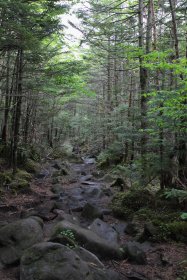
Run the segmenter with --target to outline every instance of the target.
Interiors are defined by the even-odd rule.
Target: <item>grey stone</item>
[[[88,262],[82,259],[76,252],[65,246],[60,244],[48,242],[42,242],[44,243],[37,244],[32,247],[25,252],[21,259],[20,274],[20,280],[71,280],[119,280],[118,274],[112,271],[109,271],[103,267],[95,263],[91,263],[88,259]]]
[[[137,234],[138,232],[137,228],[137,224],[135,223],[129,222],[126,227],[125,229],[125,233],[126,233],[133,236]]]
[[[97,218],[89,227],[90,230],[94,232],[102,238],[107,240],[110,243],[115,243],[113,244],[117,245],[118,239],[118,234],[115,229],[114,229],[108,224]]]
[[[53,238],[59,235],[59,233],[65,230],[70,230],[73,232],[77,244],[83,246],[88,250],[92,252],[98,256],[106,259],[111,258],[120,258],[122,257],[122,253],[118,246],[113,244],[110,244],[107,240],[102,238],[95,233],[90,230],[81,227],[64,220],[64,221],[60,222],[56,225],[55,226],[52,231],[51,238]]]
[[[128,242],[124,247],[124,253],[125,257],[126,257],[131,261],[137,264],[143,265],[148,263],[147,262],[147,261],[145,252],[142,250],[141,246],[142,245],[137,242]]]
[[[81,213],[82,217],[89,219],[102,218],[103,218],[103,214],[101,210],[97,207],[89,203],[85,203],[87,204],[83,207],[82,215]]]
[[[84,248],[79,246],[78,246],[73,249],[76,254],[83,260],[89,263],[95,264],[96,266],[100,268],[104,268],[104,266],[100,260],[99,260],[97,256],[92,253]]]
[[[14,222],[7,225],[1,228],[0,229],[0,262],[4,265],[10,265],[18,262],[25,249],[29,248],[30,246],[43,240],[43,223],[41,219],[37,217],[31,217],[26,219],[25,219]]]

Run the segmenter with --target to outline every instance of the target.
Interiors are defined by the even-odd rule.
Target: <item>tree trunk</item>
[[[12,160],[13,174],[15,174],[17,170],[17,157],[19,138],[19,134],[20,124],[21,114],[22,96],[22,80],[23,62],[23,50],[19,48],[18,53],[17,72],[17,82],[16,80],[17,85],[16,96],[15,101],[16,99],[15,109],[15,113],[14,117],[15,117],[14,121],[13,134],[12,156]]]

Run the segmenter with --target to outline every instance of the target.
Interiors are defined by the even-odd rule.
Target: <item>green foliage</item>
[[[180,203],[186,201],[187,199],[187,191],[185,190],[181,190],[172,188],[171,190],[165,191],[165,197],[168,199],[176,198],[178,199]]]
[[[186,236],[187,228],[187,224],[186,222],[182,222],[174,221],[174,222],[163,224],[157,224],[158,228],[159,231],[157,236],[156,237],[158,241],[160,238],[160,241],[171,239],[182,242],[187,243],[187,234]]]
[[[61,231],[60,230],[59,235],[64,238],[66,243],[65,245],[71,249],[75,248],[77,245],[76,246],[76,241],[75,236],[72,230],[66,229],[65,229]]]
[[[181,216],[182,221],[183,220],[187,220],[187,213],[182,213]]]
[[[22,170],[18,169],[16,174],[14,175],[12,174],[12,170],[4,170],[4,171],[0,173],[0,189],[1,187],[3,191],[7,190],[7,189],[13,192],[21,191],[28,188],[29,186],[29,182],[31,181],[32,177],[33,176],[24,170]]]

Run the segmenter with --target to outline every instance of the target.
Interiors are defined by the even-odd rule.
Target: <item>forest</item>
[[[30,0],[0,0],[0,263],[0,279],[5,280],[129,280],[187,280],[187,257],[186,253],[187,233],[187,20],[187,2],[182,0]]]

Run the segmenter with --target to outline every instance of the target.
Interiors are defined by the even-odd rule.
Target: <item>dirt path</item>
[[[92,204],[103,212],[103,221],[109,224],[118,231],[120,244],[134,240],[129,235],[125,234],[124,230],[127,222],[116,219],[112,214],[109,208],[109,203],[112,197],[112,193],[106,182],[97,179],[91,174],[96,173],[96,168],[93,159],[87,159],[81,163],[74,163],[62,165],[60,161],[50,161],[42,166],[40,174],[32,181],[30,191],[14,195],[8,192],[1,198],[0,205],[0,224],[7,223],[18,219],[29,216],[33,214],[40,215],[44,221],[45,236],[47,241],[52,226],[57,223],[59,212],[54,209],[53,205],[54,200],[59,209],[78,218],[82,227],[88,227],[90,224],[90,220],[81,216],[81,212],[87,202]],[[152,244],[146,241],[144,248],[147,258],[147,265],[139,265],[131,263],[126,259],[121,261],[110,260],[105,262],[106,266],[120,272],[121,279],[148,280],[177,280],[182,266],[181,262],[186,258],[186,247],[182,244]],[[14,280],[19,279],[19,268],[15,268],[1,269],[0,274],[0,280]],[[66,169],[70,170],[70,174],[61,176],[62,169]]]

